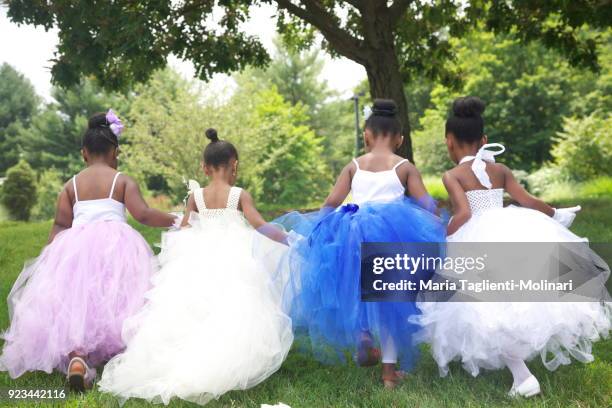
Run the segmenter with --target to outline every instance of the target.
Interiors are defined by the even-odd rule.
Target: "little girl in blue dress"
[[[364,135],[366,154],[355,159],[343,169],[321,212],[304,215],[292,212],[275,221],[291,231],[289,240],[291,247],[289,260],[290,276],[286,294],[295,328],[306,330],[315,356],[325,362],[345,361],[344,351],[358,349],[355,355],[358,365],[372,365],[377,364],[381,356],[374,343],[379,342],[382,350],[383,382],[386,388],[394,387],[403,374],[395,369],[398,358],[402,369],[408,369],[413,366],[417,352],[412,343],[412,335],[417,327],[408,323],[408,318],[418,312],[414,302],[362,302],[360,291],[360,260],[361,244],[365,242],[443,242],[445,232],[441,221],[433,212],[435,205],[425,188],[420,175],[415,166],[393,153],[402,142],[401,126],[396,116],[396,104],[389,100],[375,100],[371,115],[366,119]],[[350,192],[354,203],[341,206]]]

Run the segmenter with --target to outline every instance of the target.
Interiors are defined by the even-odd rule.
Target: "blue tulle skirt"
[[[296,334],[307,333],[312,352],[319,360],[328,363],[345,362],[367,333],[378,343],[383,335],[393,337],[398,354],[398,359],[403,370],[409,370],[414,364],[419,352],[411,337],[419,328],[408,322],[408,318],[420,313],[414,302],[361,302],[360,281],[360,255],[362,242],[445,242],[445,226],[440,218],[422,208],[409,198],[402,198],[394,201],[382,203],[349,204],[336,209],[327,209],[305,214],[294,212],[283,216],[274,221],[290,232],[290,250],[287,264],[289,271],[285,293]]]

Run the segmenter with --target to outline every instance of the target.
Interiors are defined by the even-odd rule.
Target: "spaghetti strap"
[[[360,168],[357,160],[355,159],[357,158],[353,158],[352,160],[356,166],[358,171],[359,169],[360,171]]]
[[[75,202],[78,202],[78,196],[76,182],[76,175],[74,175],[72,180],[73,184],[74,193],[75,197]]]
[[[121,172],[117,172],[114,177],[113,180],[112,185],[110,191],[109,197],[107,198],[112,198],[114,191],[114,190],[118,176],[122,173]]]
[[[402,160],[395,165],[392,169],[392,170],[396,170],[397,168],[398,167],[404,163],[409,161],[407,160],[409,159],[404,159]]]

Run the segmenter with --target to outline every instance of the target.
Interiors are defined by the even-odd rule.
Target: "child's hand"
[[[581,210],[581,206],[577,206],[569,208],[553,209],[555,210],[554,214],[552,218],[567,228],[569,228],[573,222],[576,216],[576,213]]]
[[[168,229],[173,230],[178,230],[181,228],[181,224],[183,219],[183,214],[179,212],[170,212],[169,214],[175,217],[173,225]]]

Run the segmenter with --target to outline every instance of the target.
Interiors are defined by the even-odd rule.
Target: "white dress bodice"
[[[75,202],[73,206],[73,220],[72,225],[73,227],[100,221],[111,221],[126,222],[125,205],[122,203],[112,198],[117,178],[121,172],[117,172],[113,180],[110,192],[107,198],[79,201],[75,175],[72,180],[75,196]]]
[[[357,204],[362,204],[366,202],[379,201],[377,202],[392,201],[405,195],[405,187],[401,182],[396,172],[396,168],[408,160],[402,160],[389,170],[376,172],[361,170],[356,159],[353,159],[357,169],[352,179],[351,186],[351,190],[353,201]]]
[[[472,161],[471,170],[479,181],[486,189],[465,191],[470,206],[471,212],[474,214],[487,209],[494,208],[503,208],[503,200],[504,188],[497,188],[493,189],[489,176],[486,171],[486,162],[495,163],[495,156],[505,152],[505,147],[498,143],[484,144],[478,151],[475,156],[466,156],[461,159],[459,163],[460,164]],[[496,147],[500,150],[495,151],[487,150],[492,147]]]
[[[217,219],[231,217],[236,217],[243,218],[242,212],[238,210],[239,202],[242,189],[238,187],[232,186],[229,192],[226,207],[224,208],[210,209],[206,206],[203,193],[203,188],[199,188],[193,191],[195,201],[198,211],[200,219],[203,220]]]
[[[484,190],[472,190],[466,192],[471,211],[474,214],[486,209],[495,208],[503,208],[503,195],[504,191],[501,187],[496,189]]]

